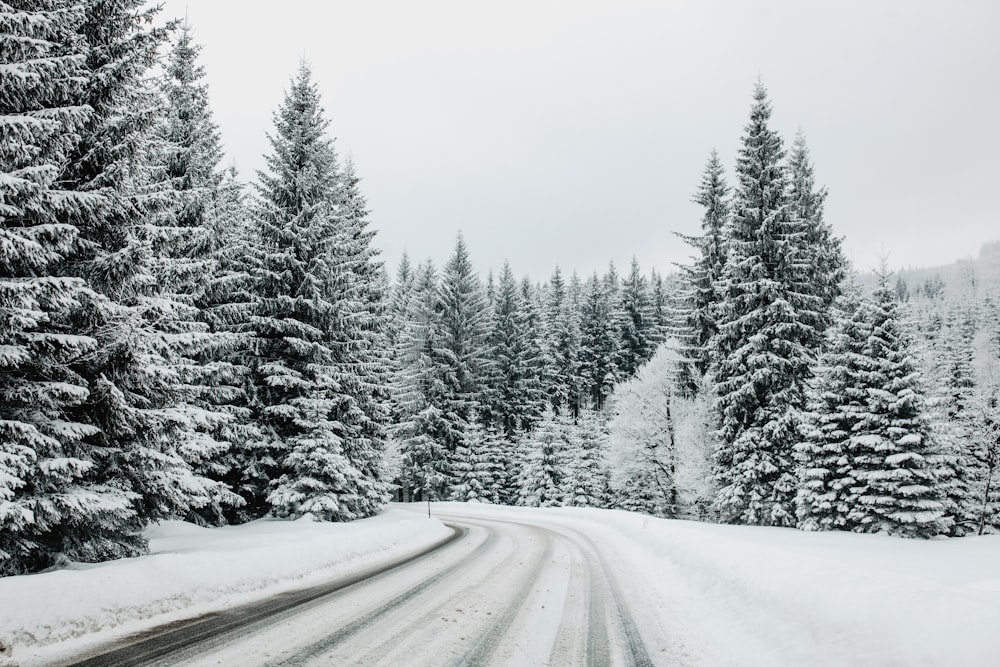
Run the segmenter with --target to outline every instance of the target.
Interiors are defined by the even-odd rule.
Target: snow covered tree
[[[581,319],[580,373],[587,391],[590,404],[596,409],[603,409],[606,400],[618,379],[617,355],[618,347],[618,332],[616,328],[615,313],[612,307],[612,297],[605,282],[601,280],[595,272],[586,284]]]
[[[397,342],[392,383],[394,411],[397,417],[391,435],[400,448],[402,493],[405,500],[417,497],[439,499],[446,497],[446,488],[451,478],[451,461],[447,443],[461,441],[464,432],[454,430],[455,424],[445,420],[439,407],[445,388],[440,371],[440,298],[436,269],[429,260],[418,269]]]
[[[453,479],[450,495],[451,499],[460,502],[494,502],[495,479],[499,474],[498,466],[501,462],[497,452],[491,451],[498,441],[494,438],[487,438],[484,429],[478,419],[473,418],[464,433],[465,441],[457,447],[453,455],[454,462],[451,468]]]
[[[445,266],[439,286],[440,313],[437,358],[440,365],[439,374],[444,387],[439,404],[443,418],[452,423],[449,432],[456,434],[455,439],[448,439],[445,444],[450,453],[463,443],[463,433],[482,398],[482,380],[487,370],[486,331],[487,305],[481,284],[471,264],[463,237],[459,233],[453,255]]]
[[[564,505],[563,486],[565,472],[565,463],[566,435],[571,418],[565,415],[560,416],[548,408],[535,430],[525,436],[521,444],[518,505],[532,507],[551,507]]]
[[[676,483],[678,463],[675,439],[675,427],[672,412],[674,402],[674,381],[677,371],[678,360],[675,353],[665,346],[660,348],[649,363],[642,366],[636,376],[623,382],[616,388],[611,400],[611,419],[609,425],[608,465],[611,471],[611,484],[617,499],[616,504],[623,508],[664,517],[676,517],[679,513],[679,490]]]
[[[259,301],[252,322],[255,329],[255,418],[263,425],[262,465],[270,469],[270,487],[259,489],[250,502],[260,504],[263,495],[277,516],[300,516],[307,513],[324,520],[348,520],[373,514],[386,500],[385,486],[379,477],[381,470],[383,408],[370,366],[380,364],[379,341],[383,333],[378,314],[382,307],[374,290],[380,283],[373,262],[363,203],[350,201],[356,195],[349,170],[341,175],[317,89],[308,66],[303,62],[274,118],[275,133],[269,137],[273,153],[267,157],[268,173],[260,172],[258,223],[266,254],[258,270]]]
[[[86,16],[79,4],[50,0],[0,2],[0,576],[44,568],[66,558],[79,558],[105,551],[106,545],[87,543],[88,526],[134,526],[137,519],[132,495],[98,477],[99,464],[90,443],[100,430],[73,409],[89,397],[88,384],[71,367],[72,360],[94,352],[97,341],[62,324],[60,312],[96,298],[81,279],[64,275],[63,264],[78,242],[77,220],[93,213],[100,200],[67,190],[60,180],[61,172],[92,112],[84,103],[86,77],[84,44],[77,34]],[[130,549],[140,547],[140,541],[129,534],[124,538]]]
[[[547,383],[549,364],[545,343],[544,321],[539,292],[526,276],[520,283],[521,296],[523,345],[520,364],[523,374],[523,402],[520,408],[521,427],[526,431],[531,430],[541,419],[547,404],[545,389]]]
[[[488,369],[483,388],[483,417],[513,442],[516,433],[526,427],[524,415],[537,414],[544,399],[539,378],[535,377],[530,366],[528,332],[522,293],[509,265],[505,263],[495,290],[493,315],[486,339],[488,355],[492,362]]]
[[[546,349],[550,370],[547,380],[549,400],[555,412],[559,414],[567,413],[574,416],[579,412],[580,388],[581,383],[579,371],[580,332],[579,311],[574,306],[571,294],[560,270],[557,266],[548,284],[545,307],[546,337]]]
[[[860,295],[854,291],[844,296],[840,308],[840,317],[835,327],[830,331],[828,348],[819,361],[817,374],[811,389],[803,426],[805,439],[796,446],[799,469],[799,487],[797,493],[798,527],[805,530],[852,530],[856,527],[849,518],[859,495],[852,462],[852,440],[866,418],[868,407],[870,378],[873,362],[864,352],[872,334],[871,310],[861,306]]]
[[[797,439],[796,413],[804,406],[804,390],[814,356],[822,340],[820,326],[823,299],[811,290],[803,266],[812,257],[804,244],[803,223],[792,215],[783,160],[784,154],[781,137],[769,127],[771,108],[764,87],[757,83],[749,122],[742,137],[737,166],[738,185],[733,199],[720,296],[715,317],[717,332],[712,341],[720,423],[721,442],[717,456],[718,510],[725,521],[753,524],[786,526],[794,524],[796,479],[793,449]]]
[[[686,291],[685,313],[681,336],[681,353],[688,362],[681,370],[679,384],[683,391],[690,393],[698,383],[697,379],[706,373],[711,362],[709,344],[716,332],[715,314],[720,298],[721,280],[725,263],[725,232],[729,214],[729,188],[725,179],[725,171],[717,153],[714,149],[706,166],[694,201],[704,209],[701,225],[702,233],[697,236],[681,236],[696,252],[692,266],[682,268]]]
[[[646,278],[641,274],[638,262],[633,258],[629,275],[622,281],[620,308],[618,315],[619,325],[619,342],[616,365],[622,377],[632,377],[641,365],[651,357],[654,351],[653,341],[654,335],[652,313],[652,304]]]
[[[867,397],[860,423],[852,431],[849,446],[856,499],[847,519],[858,532],[882,532],[905,537],[930,537],[946,530],[949,524],[944,487],[949,483],[947,472],[934,466],[933,458],[937,451],[933,441],[923,391],[906,336],[901,330],[895,293],[888,283],[888,274],[883,270],[873,299],[866,308],[870,332],[862,353],[872,363],[865,376]]]
[[[61,325],[94,338],[98,344],[91,353],[73,359],[72,368],[91,389],[86,399],[67,413],[100,429],[87,440],[95,459],[94,477],[122,490],[132,501],[134,515],[89,522],[64,534],[75,559],[91,561],[140,553],[145,544],[138,532],[145,522],[185,514],[212,501],[221,487],[197,472],[198,465],[217,451],[215,442],[199,437],[199,423],[177,406],[191,404],[192,388],[178,368],[189,367],[190,334],[172,325],[187,321],[185,306],[168,297],[175,284],[157,284],[166,254],[157,244],[157,224],[170,212],[174,197],[162,180],[164,152],[155,131],[162,104],[149,78],[168,29],[153,26],[158,8],[145,8],[140,0],[86,0],[79,32],[85,45],[83,102],[92,109],[65,161],[60,181],[96,205],[78,218],[79,242],[65,264],[66,271],[87,280],[94,294],[61,312]]]
[[[564,475],[562,483],[562,496],[565,506],[584,507],[603,507],[607,505],[608,487],[608,474],[604,464],[603,454],[607,444],[607,432],[602,414],[595,410],[582,410],[576,423],[569,425],[568,441],[564,456]]]
[[[789,198],[792,218],[800,221],[806,256],[800,262],[800,268],[806,282],[812,286],[812,290],[821,300],[821,306],[818,311],[819,319],[815,326],[822,332],[830,325],[829,310],[840,293],[846,271],[847,261],[841,246],[841,239],[835,236],[831,227],[823,218],[827,189],[816,187],[814,172],[804,134],[799,130],[794,140],[788,161],[789,179]]]

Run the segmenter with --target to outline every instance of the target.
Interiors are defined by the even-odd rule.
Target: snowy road
[[[478,516],[473,508],[458,514],[435,514],[454,528],[457,536],[431,552],[363,580],[298,595],[280,596],[256,606],[183,624],[126,648],[73,664],[86,665],[649,665],[654,664],[605,553],[586,534],[566,525]],[[657,628],[645,626],[646,640],[662,645],[664,638],[647,636]]]

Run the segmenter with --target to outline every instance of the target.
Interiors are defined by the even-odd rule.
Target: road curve
[[[585,534],[570,527],[463,515],[437,515],[453,528],[453,535],[435,547],[346,580],[273,598],[260,603],[155,630],[125,646],[71,663],[78,666],[149,665],[584,665],[653,665],[607,558]]]

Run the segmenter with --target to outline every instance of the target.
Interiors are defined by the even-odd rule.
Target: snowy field
[[[699,665],[997,665],[1000,650],[1000,536],[914,541],[878,536],[727,526],[660,520],[626,512],[583,509],[529,509],[436,502],[434,512],[577,529],[586,533],[609,559],[640,627],[656,624],[683,645],[683,654]],[[425,518],[423,505],[397,505],[377,517],[349,524],[261,521],[242,526],[207,530],[175,521],[150,529],[151,555],[69,570],[0,579],[0,633],[15,646],[14,658],[24,667],[45,662],[137,630],[350,574],[378,560],[387,560],[448,536],[442,523]]]

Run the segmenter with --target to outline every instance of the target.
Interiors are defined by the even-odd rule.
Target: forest
[[[703,211],[700,235],[674,237],[691,248],[688,265],[642,269],[637,262],[584,276],[558,266],[547,276],[517,276],[510,265],[478,271],[460,232],[446,264],[405,256],[398,267],[385,267],[359,173],[338,151],[308,62],[294,72],[269,129],[266,168],[246,183],[225,161],[190,23],[162,21],[142,0],[0,0],[0,576],[137,555],[145,551],[144,527],[171,517],[217,526],[269,517],[346,521],[373,515],[392,499],[615,508],[680,519],[929,538],[1000,530],[1000,245],[987,244],[980,258],[935,270],[863,272],[851,267],[824,209],[828,191],[817,183],[804,133],[787,140],[770,127],[771,103],[762,82],[755,84],[730,183],[723,157],[711,151],[692,195]]]

